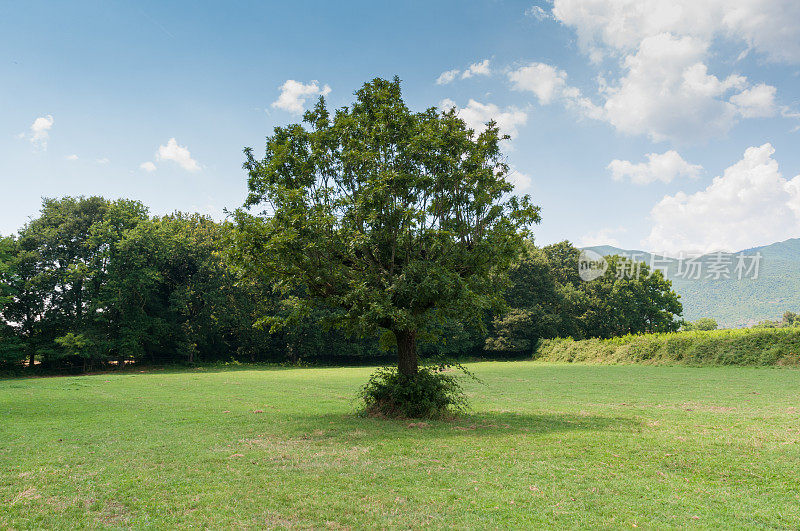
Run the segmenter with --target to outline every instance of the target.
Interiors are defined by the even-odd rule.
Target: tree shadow
[[[529,435],[536,436],[562,432],[581,431],[629,432],[640,428],[640,422],[628,417],[610,417],[571,413],[549,413],[537,414],[506,412],[476,412],[442,420],[408,419],[392,419],[369,417],[352,414],[346,415],[328,414],[293,417],[292,435],[321,440],[328,439],[354,440],[359,438],[368,439],[439,439],[445,437],[489,437],[513,435]]]

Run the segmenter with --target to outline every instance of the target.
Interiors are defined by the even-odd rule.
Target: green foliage
[[[305,359],[350,360],[378,359],[383,355],[374,337],[350,342],[341,331],[322,329],[317,323],[326,318],[325,311],[315,310],[301,318],[294,326],[274,335],[255,324],[266,315],[280,314],[291,307],[291,299],[275,292],[272,285],[243,276],[240,268],[232,268],[229,259],[233,226],[196,215],[179,214],[150,219],[141,204],[125,200],[109,201],[102,198],[45,199],[40,216],[21,229],[17,238],[0,238],[0,364],[5,369],[21,368],[24,361],[43,369],[84,369],[122,367],[129,361],[160,364],[226,361],[298,361]]]
[[[683,324],[682,330],[689,331],[695,330],[702,331],[716,330],[718,328],[718,324],[715,319],[709,318],[701,318],[693,322]]]
[[[509,274],[509,284],[505,294],[509,309],[493,318],[493,333],[486,341],[486,349],[532,353],[540,339],[560,337],[588,338],[595,337],[605,338],[634,333],[662,332],[677,330],[680,325],[678,318],[682,311],[682,306],[669,281],[658,271],[651,273],[647,265],[625,260],[617,256],[608,257],[608,268],[602,277],[587,282],[580,279],[578,265],[579,250],[566,241],[539,249],[530,244],[517,262],[512,265]]]
[[[449,366],[422,366],[414,376],[403,375],[395,368],[384,367],[373,373],[367,383],[360,391],[359,396],[363,402],[365,413],[372,416],[396,418],[440,418],[465,412],[467,408],[466,396],[456,376],[445,372]]]
[[[373,335],[390,330],[397,344],[401,371],[410,376],[417,370],[417,336],[435,331],[433,324],[453,317],[481,328],[485,311],[500,301],[495,279],[519,253],[530,225],[539,221],[539,208],[531,204],[529,196],[516,197],[507,178],[509,170],[500,150],[501,134],[493,121],[479,134],[467,127],[454,110],[411,112],[402,100],[399,78],[392,81],[376,79],[357,90],[355,102],[330,114],[323,98],[304,117],[304,123],[278,127],[267,141],[264,159],[258,161],[250,148],[245,150],[250,192],[245,206],[255,215],[241,209],[235,214],[238,227],[237,252],[242,269],[253,277],[272,284],[283,296],[296,295],[290,312],[270,315],[268,323],[273,330],[295,323],[315,309],[333,309],[327,314],[332,324],[359,335]]]
[[[785,328],[781,329],[730,329],[707,331],[694,331],[623,336],[609,339],[595,339],[575,340],[571,338],[546,340],[541,343],[534,357],[540,361],[609,363],[671,363],[709,365],[792,365],[800,362],[800,329]]]
[[[800,327],[800,315],[794,312],[786,311],[781,320],[768,320],[760,322],[752,327],[754,328],[777,328],[796,327]]]

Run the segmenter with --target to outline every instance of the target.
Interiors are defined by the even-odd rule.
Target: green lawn
[[[549,365],[533,362],[471,363],[470,368],[485,382],[467,384],[475,412],[454,422],[418,423],[356,417],[353,397],[372,369],[362,368],[195,370],[13,380],[0,380],[0,528],[143,527],[455,527],[533,526],[650,527],[679,526],[800,527],[800,371],[793,369],[725,367],[713,368],[630,366]]]

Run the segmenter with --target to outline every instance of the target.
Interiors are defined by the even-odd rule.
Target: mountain
[[[800,237],[764,246],[743,250],[736,253],[712,253],[691,259],[668,258],[641,251],[620,249],[612,246],[598,246],[585,248],[605,256],[617,254],[652,264],[665,272],[666,277],[672,281],[674,289],[681,297],[684,309],[683,317],[690,321],[703,317],[712,317],[723,327],[738,327],[749,326],[761,321],[779,319],[785,310],[800,311]],[[754,266],[750,271],[745,270],[749,266]]]

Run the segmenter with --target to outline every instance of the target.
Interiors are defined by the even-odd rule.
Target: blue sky
[[[800,172],[800,2],[789,0],[567,0],[531,2],[477,0],[469,2],[74,2],[3,2],[0,7],[0,234],[12,233],[37,212],[42,196],[99,195],[140,199],[158,214],[180,209],[220,216],[223,208],[239,207],[245,196],[242,148],[250,145],[260,152],[273,127],[299,120],[298,110],[324,91],[333,107],[350,103],[353,91],[369,78],[399,76],[403,80],[406,102],[413,108],[454,105],[474,127],[493,117],[514,137],[505,147],[518,187],[542,207],[543,223],[535,231],[539,244],[569,239],[580,244],[606,243],[658,251],[728,248],[735,250],[800,235]]]

